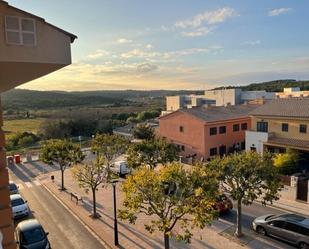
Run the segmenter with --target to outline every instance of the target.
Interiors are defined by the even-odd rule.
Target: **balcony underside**
[[[41,77],[53,72],[63,67],[67,66],[66,64],[48,63],[42,63],[20,62],[0,62],[0,92],[3,92],[25,83]]]

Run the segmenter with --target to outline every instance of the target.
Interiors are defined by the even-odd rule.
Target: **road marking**
[[[29,188],[33,187],[32,186],[31,182],[24,182],[27,187]]]
[[[36,186],[40,186],[41,184],[38,180],[34,180],[33,182]]]

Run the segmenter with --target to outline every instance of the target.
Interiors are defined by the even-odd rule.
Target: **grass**
[[[8,137],[19,132],[31,132],[35,134],[37,134],[41,124],[46,120],[41,118],[37,118],[35,119],[24,119],[8,120],[4,120],[4,124],[2,129],[3,129],[7,137]]]

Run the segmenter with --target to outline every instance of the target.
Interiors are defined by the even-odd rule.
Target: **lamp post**
[[[117,218],[116,201],[116,185],[118,181],[119,180],[115,179],[111,181],[113,188],[113,193],[114,209],[114,245],[117,246],[119,245],[118,236],[118,225]]]

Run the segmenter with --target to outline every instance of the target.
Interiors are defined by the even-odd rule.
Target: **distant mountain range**
[[[112,91],[97,91],[75,92],[53,91],[38,91],[19,89],[15,89],[1,94],[2,106],[4,110],[13,109],[17,109],[21,110],[28,109],[47,109],[68,107],[89,106],[97,106],[119,104],[129,104],[136,101],[140,102],[145,98],[162,98],[168,95],[197,94],[202,94],[202,91],[187,91],[183,90],[177,91],[162,90],[148,91],[122,90]]]
[[[300,87],[301,90],[309,90],[309,81],[298,81],[291,79],[281,79],[283,80],[278,80],[266,82],[258,83],[253,83],[248,85],[242,86],[238,86],[239,87],[243,90],[249,91],[260,90],[265,90],[269,92],[279,92],[283,91],[284,88],[293,87]],[[218,87],[214,89],[232,88],[236,88],[237,86],[228,86],[226,87]]]
[[[14,89],[12,90],[1,94],[2,105],[4,110],[13,109],[17,109],[21,110],[28,109],[47,109],[68,107],[89,106],[94,106],[111,105],[119,103],[128,105],[133,102],[141,101],[145,98],[162,98],[162,102],[165,96],[172,95],[203,94],[203,91],[178,90],[176,91],[168,90],[140,91],[132,90],[102,91],[71,92],[57,91],[38,91],[19,89]],[[286,87],[299,87],[303,90],[309,90],[309,81],[298,81],[291,79],[283,79],[285,80],[280,80],[258,83],[254,83],[244,86],[239,86],[244,90],[263,90],[275,92],[281,91]],[[229,87],[219,87],[214,89],[230,88],[234,88],[238,86],[227,86]]]

